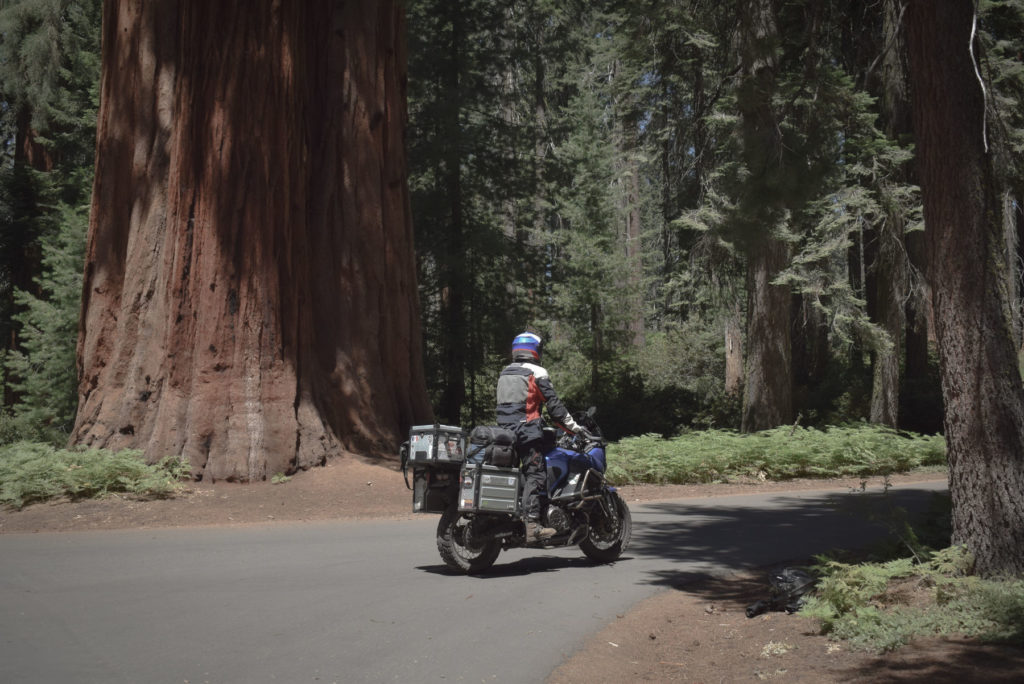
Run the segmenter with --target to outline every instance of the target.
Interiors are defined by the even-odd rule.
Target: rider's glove
[[[591,442],[596,442],[600,441],[599,437],[592,433],[588,430],[586,428],[582,428],[579,433],[586,441]]]

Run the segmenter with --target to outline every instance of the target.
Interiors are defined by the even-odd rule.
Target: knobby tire
[[[436,538],[439,554],[448,567],[462,574],[470,574],[482,572],[491,567],[501,551],[500,541],[490,539],[475,547],[464,546],[466,520],[453,504],[443,513],[438,525]]]

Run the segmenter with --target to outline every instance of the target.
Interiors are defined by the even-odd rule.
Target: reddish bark
[[[965,544],[975,555],[979,573],[1024,575],[1024,419],[1024,388],[1018,367],[1006,281],[1007,259],[1000,202],[985,124],[985,94],[975,63],[977,48],[972,30],[976,5],[969,0],[937,2],[914,0],[908,8],[908,41],[914,97],[914,121],[925,216],[927,249],[945,410],[944,419],[953,507],[953,542]]]
[[[80,407],[72,442],[114,448],[142,448],[150,462],[171,454],[189,459],[195,477],[248,481],[319,464],[339,449],[393,449],[405,426],[429,417],[422,366],[404,146],[405,90],[404,16],[396,3],[376,0],[236,3],[136,2],[117,0],[104,4],[103,66],[96,169],[79,343]]]
[[[765,239],[760,248],[748,254],[748,310],[745,383],[742,422],[742,432],[753,432],[773,428],[792,421],[793,405],[791,374],[792,344],[789,324],[792,298],[789,289],[771,283],[789,262],[789,249],[785,243],[774,239]]]
[[[31,127],[31,113],[28,108],[24,108],[19,111],[17,118],[16,140],[14,152],[14,164],[21,164],[38,171],[48,172],[54,169],[54,160],[50,149],[39,141],[38,132]]]
[[[726,352],[725,375],[725,390],[727,394],[736,395],[742,390],[743,382],[743,373],[744,359],[742,325],[743,318],[739,303],[735,303],[725,319],[725,348]]]

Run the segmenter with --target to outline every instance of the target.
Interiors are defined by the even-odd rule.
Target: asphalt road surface
[[[621,561],[608,565],[593,565],[577,549],[504,551],[489,574],[470,578],[446,573],[433,541],[438,515],[425,515],[397,521],[341,522],[0,536],[0,682],[256,683],[261,682],[540,682],[589,636],[641,599],[696,576],[769,565],[834,548],[853,548],[886,533],[864,521],[863,510],[896,504],[921,511],[940,484],[896,487],[884,502],[871,493],[807,492],[691,499],[633,506],[633,542]],[[852,516],[844,508],[861,509]]]

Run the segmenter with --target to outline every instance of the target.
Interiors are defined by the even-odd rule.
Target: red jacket
[[[514,362],[501,371],[497,385],[497,406],[496,413],[498,425],[515,430],[521,443],[543,438],[543,422],[541,416],[542,407],[546,404],[550,418],[561,423],[571,430],[575,429],[575,422],[555,392],[546,369],[533,363],[525,362]]]

